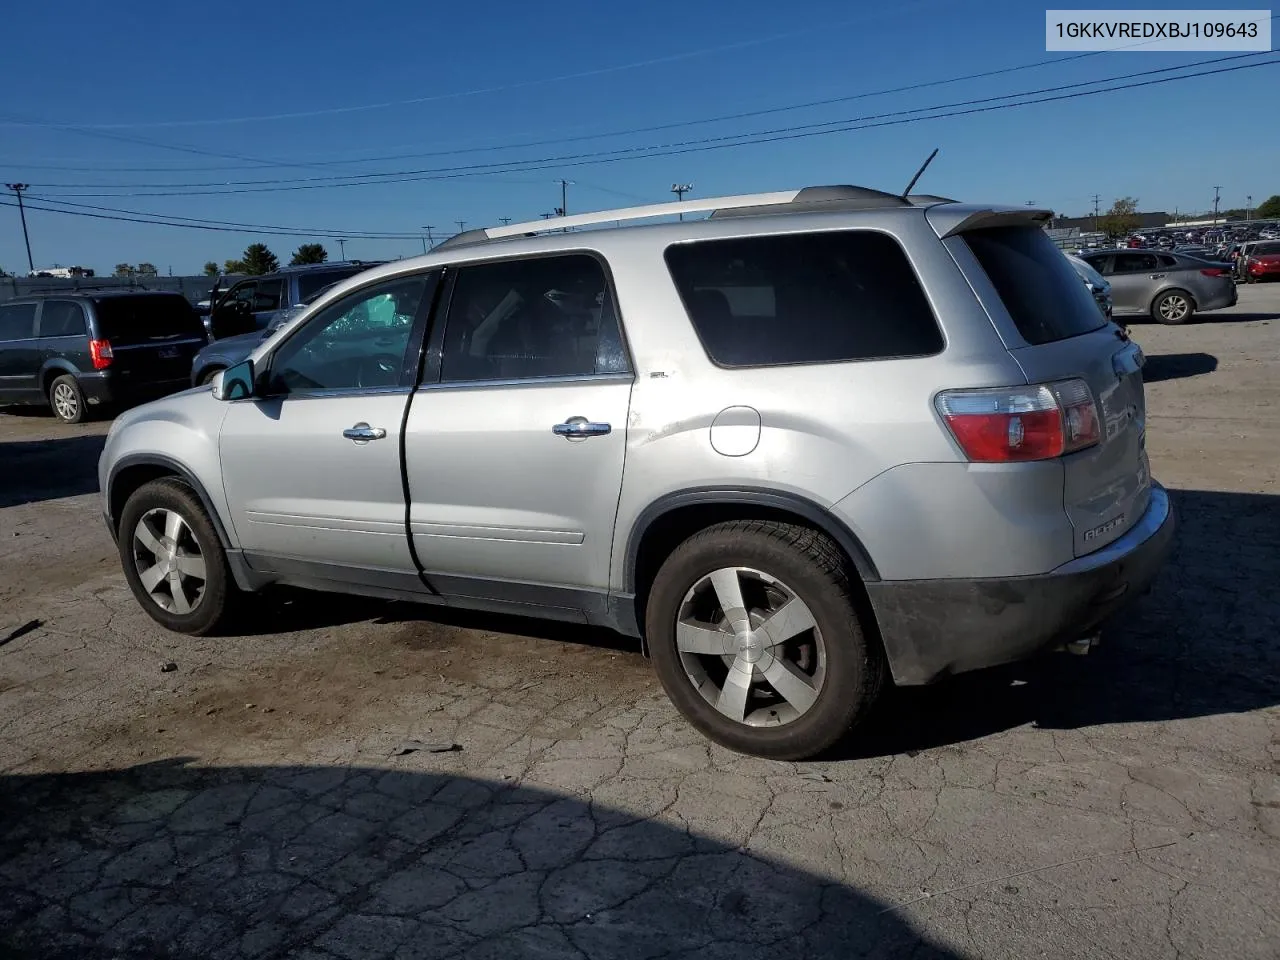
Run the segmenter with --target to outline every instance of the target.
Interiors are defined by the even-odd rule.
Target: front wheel
[[[1158,322],[1169,325],[1176,325],[1184,323],[1190,320],[1194,313],[1194,304],[1189,294],[1180,290],[1170,290],[1159,295],[1153,303],[1152,308],[1153,318]]]
[[[171,631],[202,636],[215,631],[229,618],[239,594],[215,529],[193,491],[178,479],[164,478],[143,485],[130,496],[119,516],[118,547],[127,581],[137,601],[152,618]]]
[[[876,642],[863,630],[843,557],[830,539],[812,530],[774,522],[740,521],[715,525],[694,535],[674,550],[655,577],[646,607],[646,634],[657,674],[673,704],[703,735],[733,750],[774,760],[801,760],[821,754],[843,740],[874,704],[884,683],[884,660]]]

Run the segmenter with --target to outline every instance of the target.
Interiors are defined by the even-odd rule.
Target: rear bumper
[[[136,403],[158,398],[191,388],[186,378],[160,381],[136,380],[115,375],[110,371],[94,373],[82,373],[77,379],[88,403],[92,406],[103,406]]]
[[[944,676],[1024,659],[1056,644],[1085,635],[1148,588],[1173,548],[1176,518],[1166,490],[1154,484],[1147,512],[1127,534],[1103,548],[1042,575],[1016,578],[972,580],[886,581],[866,583],[894,680],[901,685],[923,685]]]

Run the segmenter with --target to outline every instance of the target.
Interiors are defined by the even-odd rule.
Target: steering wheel
[[[390,354],[375,354],[362,359],[356,373],[357,388],[374,387],[394,385],[398,377],[403,362],[401,357]],[[375,377],[377,382],[371,382]]]

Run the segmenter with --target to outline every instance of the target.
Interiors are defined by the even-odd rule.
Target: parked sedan
[[[1164,251],[1123,249],[1108,251],[1086,252],[1082,258],[1111,282],[1115,316],[1150,316],[1164,325],[1187,323],[1197,311],[1207,311],[1233,306],[1239,298],[1229,264],[1209,261]]]
[[[1254,245],[1248,256],[1245,266],[1245,273],[1247,281],[1251,283],[1263,280],[1280,279],[1280,240],[1260,241]]]

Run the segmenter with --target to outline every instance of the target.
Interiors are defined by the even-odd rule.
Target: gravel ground
[[[1178,551],[1151,594],[1112,625],[1098,651],[954,679],[931,689],[896,692],[845,757],[816,764],[778,764],[741,757],[707,744],[673,713],[646,663],[624,639],[602,632],[349,598],[282,592],[261,599],[255,634],[197,640],[164,633],[132,601],[100,518],[94,469],[107,424],[64,426],[37,412],[0,411],[0,955],[26,957],[788,957],[1280,957],[1280,488],[1280,285],[1241,287],[1241,304],[1181,329],[1135,323],[1131,331],[1148,355],[1149,446],[1155,475],[1172,490],[1183,522]]]

